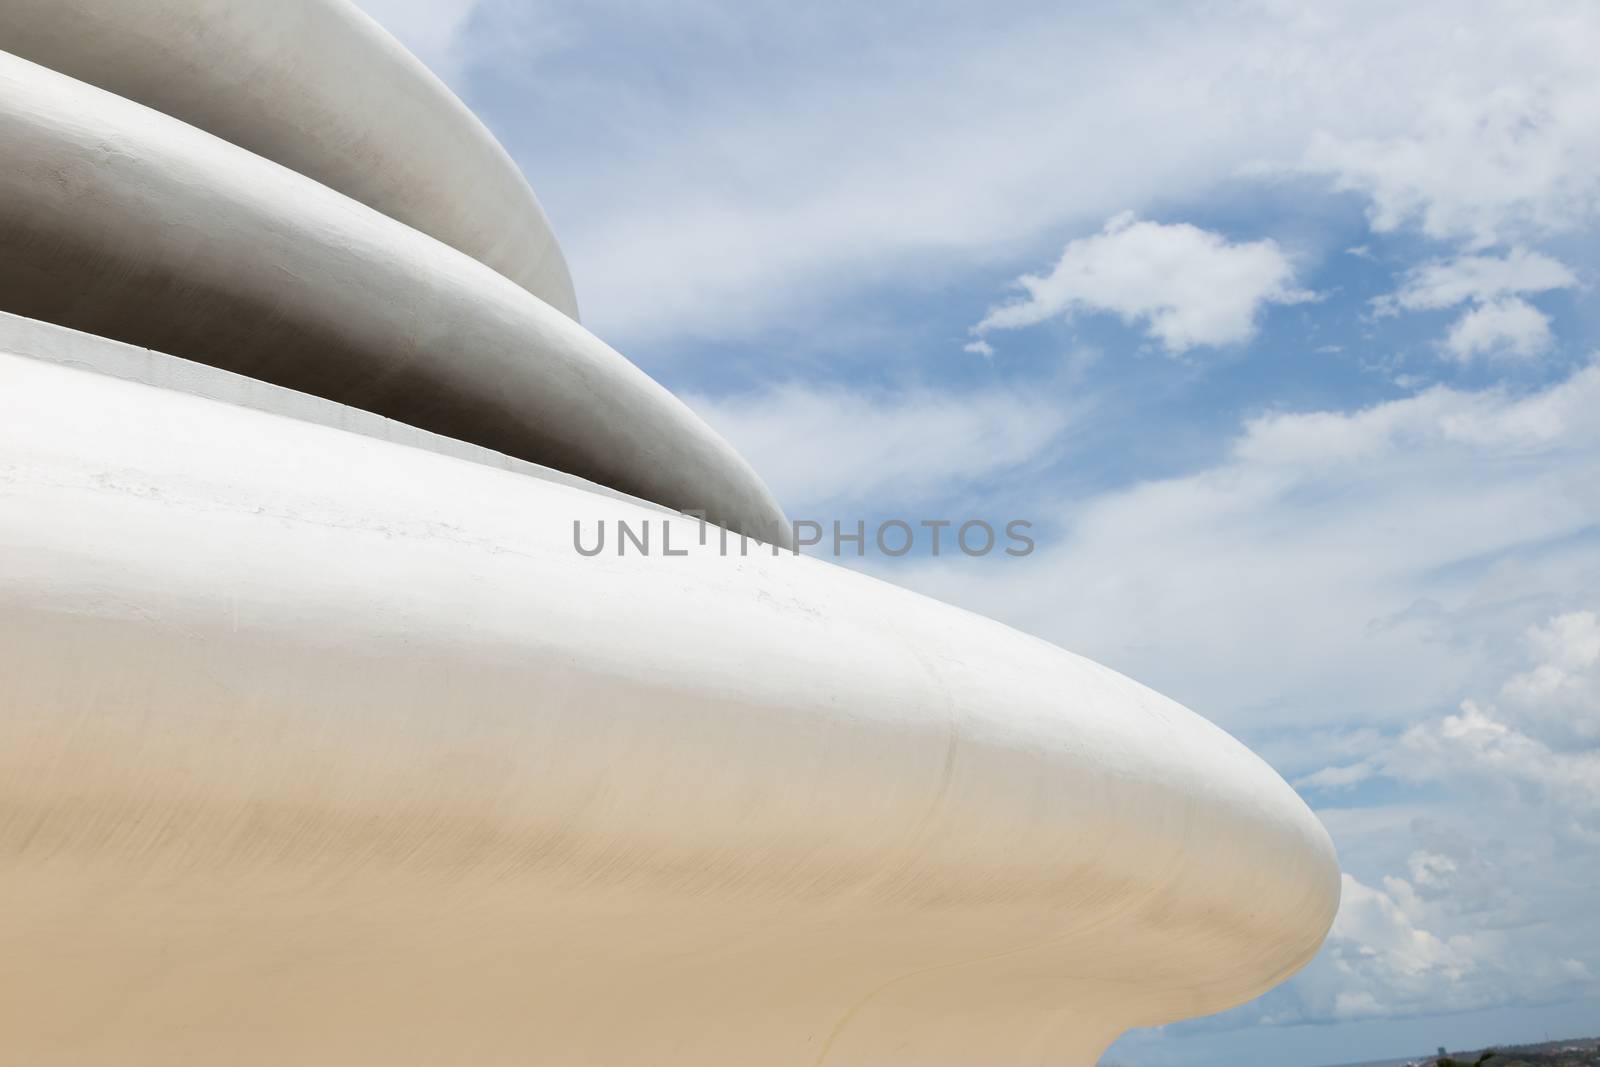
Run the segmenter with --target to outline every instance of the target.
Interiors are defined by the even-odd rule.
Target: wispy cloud
[[[1003,388],[956,392],[918,388],[873,392],[790,384],[750,393],[716,398],[691,394],[689,403],[759,468],[791,514],[817,520],[849,506],[889,509],[921,506],[927,510],[1007,471],[1037,461],[1072,423],[1069,408],[1043,397]]]
[[[1251,733],[1291,723],[1297,731],[1405,721],[1462,693],[1500,664],[1533,614],[1600,584],[1600,428],[1590,414],[1600,402],[1600,367],[1588,367],[1547,388],[1526,393],[1438,388],[1350,412],[1274,413],[1247,422],[1224,460],[1181,477],[1148,481],[1073,500],[1038,491],[1034,507],[1058,518],[1065,532],[1027,561],[987,566],[948,561],[896,570],[897,580],[1011,622],[1147,680],[1231,727]]]
[[[1039,234],[1094,225],[1122,207],[1147,213],[1208,194],[1258,160],[1287,160],[1371,199],[1375,224],[1386,230],[1414,223],[1432,234],[1482,243],[1525,231],[1540,237],[1592,218],[1600,177],[1593,137],[1600,27],[1584,10],[1553,4],[1423,2],[1401,8],[1368,0],[1315,10],[1266,2],[1203,8],[1028,5],[983,13],[953,5],[742,5],[725,2],[628,7],[557,0],[533,6],[500,0],[479,10],[472,45],[516,106],[490,97],[487,112],[527,170],[564,237],[590,320],[624,342],[681,336],[745,336],[775,321],[807,320],[864,285],[940,285],[954,272],[995,272],[1036,251]],[[405,31],[412,42],[450,37],[460,6],[371,0],[394,23],[438,18],[444,29]],[[492,52],[495,40],[527,32],[527,23],[560,26],[560,42],[537,60]]]
[[[1432,260],[1409,271],[1402,286],[1397,292],[1379,298],[1373,302],[1381,313],[1394,313],[1403,310],[1434,310],[1452,307],[1465,302],[1485,303],[1509,296],[1546,292],[1577,287],[1578,279],[1571,269],[1551,256],[1518,247],[1502,256],[1465,255],[1449,260]]]
[[[1305,168],[1330,175],[1340,187],[1370,196],[1372,228],[1385,233],[1413,221],[1430,237],[1462,240],[1475,248],[1564,232],[1592,224],[1600,211],[1600,143],[1591,134],[1600,118],[1594,74],[1580,76],[1568,65],[1595,44],[1596,28],[1583,18],[1563,17],[1549,7],[1539,7],[1530,24],[1546,35],[1542,50],[1550,69],[1520,71],[1518,79],[1473,92],[1454,79],[1442,79],[1422,105],[1416,128],[1402,135],[1383,137],[1339,136],[1320,131],[1304,153]],[[1525,27],[1512,37],[1525,43]]]

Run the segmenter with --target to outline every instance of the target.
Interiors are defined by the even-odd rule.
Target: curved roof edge
[[[0,49],[156,109],[290,168],[480,260],[575,320],[579,313],[568,267],[542,206],[515,162],[477,117],[425,65],[348,0],[274,0],[270,3],[240,3],[235,0],[143,0],[118,4],[98,0],[8,0],[0,5]]]
[[[14,313],[177,355],[346,404],[573,474],[681,511],[704,511],[709,521],[768,543],[787,545],[793,540],[782,510],[748,463],[677,398],[582,327],[485,265],[308,178],[155,111],[37,65],[0,53],[0,233],[0,307]]]
[[[320,426],[573,488],[667,516],[679,516],[678,512],[654,502],[569,473],[415,427],[375,413],[231,372],[222,368],[0,310],[0,355],[14,355],[151,387]]]
[[[1119,1030],[1223,1010],[1261,993],[1311,959],[1338,910],[1340,877],[1331,839],[1301,798],[1265,763],[1200,716],[1116,673],[999,624],[817,559],[723,556],[679,519],[683,558],[613,554],[576,566],[569,523],[649,518],[623,502],[367,439],[30,360],[0,361],[0,633],[8,642],[0,753],[15,830],[0,861],[8,889],[50,871],[93,872],[109,906],[85,907],[83,892],[15,892],[7,958],[59,969],[53,982],[16,982],[25,1022],[77,1005],[118,1048],[90,1062],[235,1062],[186,1040],[198,1005],[217,1004],[212,1041],[274,1040],[262,1063],[316,1062],[335,1046],[349,1063],[448,1062],[464,1047],[484,1062],[703,1065],[1089,1063]],[[394,897],[409,886],[431,936],[408,941],[391,922],[352,942],[349,916]],[[307,989],[384,990],[372,1011],[325,1013]],[[150,929],[165,947],[162,983],[141,982],[149,953],[104,951]],[[294,953],[259,933],[292,900]],[[438,1011],[440,991],[460,985],[471,997]]]

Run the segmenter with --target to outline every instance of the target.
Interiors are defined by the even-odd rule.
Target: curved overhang
[[[577,323],[481,262],[303,175],[156,111],[14,56],[0,58],[0,310],[163,351],[346,404],[577,475],[778,545],[792,538],[780,507],[748,464],[683,403]]]
[[[426,67],[348,0],[3,0],[0,4],[0,49],[134,100],[288,167],[480,260],[575,320],[578,309],[568,268],[540,203],[518,167],[488,130]]]
[[[1249,751],[1191,712],[1118,674],[987,620],[803,556],[723,558],[689,520],[670,519],[683,556],[575,552],[572,522],[662,526],[663,516],[612,499],[385,442],[13,355],[0,355],[0,640],[7,654],[0,722],[1,1024],[10,1052],[27,1062],[523,1062],[688,1065],[1087,1063],[1122,1030],[1220,1010],[1265,991],[1311,958],[1338,906],[1338,870],[1326,832],[1289,787]]]

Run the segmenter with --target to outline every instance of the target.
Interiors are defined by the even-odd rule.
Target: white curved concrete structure
[[[164,112],[325,184],[482,261],[574,319],[577,305],[567,265],[542,208],[522,173],[480,121],[428,70],[354,5],[340,0],[0,0],[0,49]]]
[[[298,174],[176,120],[32,63],[0,55],[0,243],[0,309],[183,356],[284,385],[547,465],[683,511],[704,510],[713,522],[785,545],[790,537],[782,511],[750,467],[682,403],[576,323],[474,259]]]
[[[576,558],[570,521],[645,517],[624,503],[449,458],[15,356],[0,356],[0,639],[7,659],[1,709],[0,1031],[23,1062],[865,1064],[1086,1063],[1122,1029],[1221,1009],[1263,991],[1313,954],[1337,906],[1337,867],[1323,830],[1270,768],[1202,719],[1123,677],[990,622],[808,558]]]
[[[419,144],[462,134],[448,97],[340,0],[0,0],[0,40],[190,121],[0,53],[0,313],[0,356],[0,1051],[29,1067],[192,1064],[915,1067],[1089,1063],[1122,1030],[1217,1011],[1262,993],[1312,957],[1337,909],[1339,874],[1328,836],[1293,791],[1258,758],[1195,714],[1115,673],[1002,626],[813,559],[701,547],[699,524],[658,509],[706,508],[716,522],[786,544],[783,514],[749,466],[668,393],[538,295],[545,273],[512,279],[547,229],[504,193],[524,236],[496,251],[442,221],[498,163],[470,151],[454,165],[409,154],[405,108],[417,109]],[[653,523],[655,553],[578,554],[573,523]],[[327,152],[370,121],[373,136],[352,158],[390,169],[376,187]],[[382,87],[416,89],[379,116]],[[151,70],[164,55],[193,69]]]

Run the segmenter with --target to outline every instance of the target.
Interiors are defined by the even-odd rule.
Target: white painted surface
[[[0,0],[0,49],[146,104],[317,180],[477,258],[575,319],[578,310],[567,266],[543,210],[520,170],[480,121],[415,58],[348,0]]]
[[[420,429],[375,414],[200,363],[0,311],[0,352],[20,355],[298,420],[465,460],[623,500],[639,508],[677,514],[657,504],[563,472]]]
[[[469,256],[307,178],[167,116],[30,62],[0,54],[0,309],[195,360],[363,409],[579,476],[680,511],[703,511],[720,524],[784,544],[792,538],[780,507],[746,462],[674,396],[572,320]]]
[[[610,499],[415,449],[30,359],[0,355],[0,1025],[10,1056],[28,1064],[869,1064],[1087,1064],[1120,1030],[1218,1010],[1260,993],[1308,960],[1337,907],[1338,871],[1326,833],[1294,794],[1264,763],[1198,716],[1111,671],[988,621],[811,559],[575,556],[572,520],[661,518]]]

